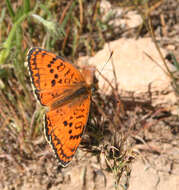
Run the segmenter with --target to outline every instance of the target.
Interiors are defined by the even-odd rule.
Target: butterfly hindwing
[[[75,105],[73,105],[67,104],[46,113],[45,120],[45,127],[47,139],[51,143],[54,150],[62,166],[65,166],[70,162],[74,155],[79,145],[86,123],[87,123],[90,105],[90,95],[89,95],[84,99]]]

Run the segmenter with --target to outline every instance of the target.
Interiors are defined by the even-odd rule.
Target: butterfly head
[[[82,68],[82,72],[81,72],[84,78],[87,85],[90,86],[94,83],[95,72],[96,68],[93,66],[85,66]]]

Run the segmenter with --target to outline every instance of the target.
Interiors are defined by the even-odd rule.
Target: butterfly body
[[[84,70],[84,75],[73,65],[65,61],[60,57],[46,50],[39,48],[32,48],[28,53],[27,59],[32,83],[34,87],[34,91],[37,98],[42,105],[49,107],[48,111],[45,115],[45,131],[47,139],[52,146],[62,166],[66,166],[72,159],[79,145],[86,124],[88,119],[89,111],[90,107],[91,91],[91,78],[89,81],[85,74],[85,73],[89,73],[88,69]]]

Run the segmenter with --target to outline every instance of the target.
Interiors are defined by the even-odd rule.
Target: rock
[[[155,167],[149,164],[147,166],[145,163],[140,160],[137,160],[132,166],[132,170],[130,178],[129,186],[129,190],[137,189],[138,190],[144,190],[142,189],[149,190],[156,190],[154,189],[163,190],[169,190],[167,189],[177,190],[179,186],[179,177],[177,174],[177,173],[170,174],[166,172],[162,172],[162,170],[156,170],[159,168],[153,168]],[[161,158],[156,158],[159,159]]]
[[[134,39],[128,39],[122,38],[105,45],[103,50],[99,51],[95,56],[88,59],[88,63],[95,66],[102,74],[105,77],[110,81],[113,86],[115,86],[112,62],[113,62],[117,78],[118,87],[120,93],[123,91],[134,92],[134,95],[137,96],[144,93],[152,92],[153,104],[163,103],[170,102],[172,105],[176,100],[175,95],[172,90],[170,78],[168,76],[165,71],[166,70],[155,46],[150,37],[136,40]],[[111,89],[106,81],[97,73],[96,74],[99,81],[99,87],[102,93],[107,94],[111,91]],[[165,58],[166,53],[165,49],[160,49]],[[112,58],[107,62],[110,56],[111,51],[114,51]],[[87,58],[82,58],[79,60],[83,60],[83,62],[86,62]],[[150,59],[146,54],[148,54],[155,62]],[[160,98],[158,97],[160,93]]]
[[[136,11],[128,11],[128,9],[126,9],[119,7],[112,8],[112,6],[110,2],[106,0],[102,0],[100,4],[100,9],[103,16],[102,17],[102,21],[106,22],[105,21],[107,20],[113,15],[114,18],[110,21],[110,25],[111,23],[114,27],[114,28],[118,27],[125,28],[125,30],[129,29],[130,28],[136,27],[142,24],[143,21],[140,15],[136,13],[138,12]]]

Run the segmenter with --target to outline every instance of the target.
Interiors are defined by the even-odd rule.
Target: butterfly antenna
[[[102,72],[104,68],[111,58],[113,54],[113,51],[112,51],[107,61],[103,66],[100,72],[102,73]]]

